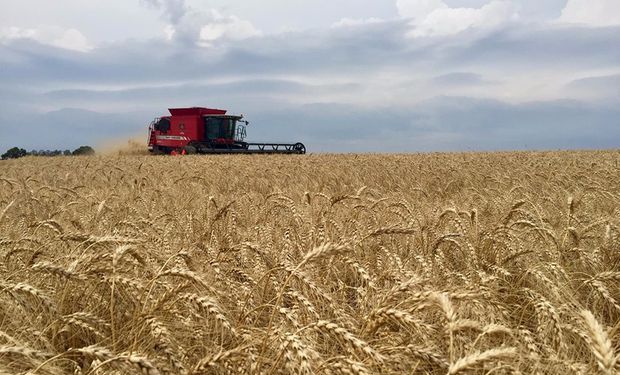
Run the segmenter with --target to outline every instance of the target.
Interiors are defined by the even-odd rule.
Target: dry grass
[[[0,163],[0,373],[59,374],[203,374],[233,373],[366,374],[462,374],[467,373],[614,374],[620,370],[620,155],[619,151],[482,154],[247,156],[195,156],[179,157],[123,156],[28,158]]]

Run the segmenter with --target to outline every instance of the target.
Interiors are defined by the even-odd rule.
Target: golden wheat
[[[94,157],[24,158],[0,163],[0,373],[72,374],[401,374],[618,373],[620,364],[620,173],[617,150],[582,152],[493,153],[388,155],[210,156],[163,157],[126,152]]]

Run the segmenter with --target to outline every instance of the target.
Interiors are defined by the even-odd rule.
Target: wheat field
[[[0,373],[7,374],[404,374],[614,374],[620,372],[620,151],[593,151],[583,152],[493,153],[386,155],[224,156],[118,156],[27,158],[0,163]]]

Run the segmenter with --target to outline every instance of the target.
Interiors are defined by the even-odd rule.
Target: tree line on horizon
[[[13,147],[8,150],[3,154],[0,157],[2,160],[20,158],[26,156],[70,156],[87,155],[91,155],[95,154],[95,150],[90,146],[81,146],[76,149],[72,151],[68,149],[64,150],[34,150],[28,151],[22,148],[17,147]]]

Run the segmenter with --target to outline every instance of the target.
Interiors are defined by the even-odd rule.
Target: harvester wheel
[[[153,149],[151,151],[153,155],[162,155],[166,153],[163,149],[157,146],[153,146]]]
[[[188,145],[184,147],[185,152],[189,155],[196,154],[197,152],[197,151],[196,147]]]
[[[306,153],[306,149],[304,145],[301,143],[296,143],[294,146],[294,150],[298,152],[300,154],[304,154]]]

